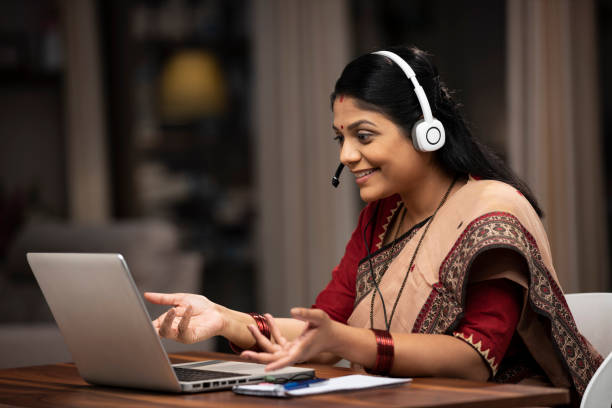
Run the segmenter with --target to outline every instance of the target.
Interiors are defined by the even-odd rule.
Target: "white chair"
[[[566,300],[575,320],[578,329],[605,358],[602,364],[595,373],[585,390],[581,404],[581,408],[610,407],[612,403],[612,293],[578,293],[565,295]]]

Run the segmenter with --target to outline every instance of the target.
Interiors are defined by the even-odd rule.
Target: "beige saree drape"
[[[516,189],[502,182],[471,179],[451,196],[435,217],[423,241],[408,277],[390,328],[391,332],[451,334],[462,318],[468,281],[502,278],[510,279],[525,288],[522,312],[517,331],[531,356],[554,385],[572,387],[581,395],[597,367],[601,362],[601,357],[579,333],[566,303],[555,273],[546,233],[539,218],[527,200]],[[421,227],[400,242],[394,242],[375,254],[372,259],[374,273],[389,313],[408,268],[416,246],[425,228]],[[524,258],[529,276],[516,273],[505,273],[501,275],[470,277],[470,265],[481,252],[496,248],[504,248],[515,251]],[[369,264],[366,260],[360,264],[357,274],[357,292],[354,310],[348,321],[349,326],[370,327],[371,304],[373,284]],[[385,329],[381,298],[376,295],[373,310],[373,327]],[[517,367],[497,371],[496,379],[502,381],[511,377],[510,372]]]

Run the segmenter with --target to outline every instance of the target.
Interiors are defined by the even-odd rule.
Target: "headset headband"
[[[411,80],[414,86],[414,90],[422,110],[424,121],[429,123],[433,122],[433,117],[431,109],[424,91],[420,85],[413,70],[405,60],[398,55],[392,52],[383,50],[374,52],[372,53],[384,56],[390,59],[398,65],[409,79]]]

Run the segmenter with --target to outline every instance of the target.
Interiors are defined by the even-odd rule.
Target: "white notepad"
[[[302,396],[326,393],[342,391],[349,391],[396,385],[411,382],[412,378],[396,378],[382,377],[363,375],[349,375],[329,379],[326,381],[312,384],[307,387],[290,390],[286,390],[282,384],[270,384],[240,385],[233,387],[233,391],[238,394],[261,396],[283,397]]]

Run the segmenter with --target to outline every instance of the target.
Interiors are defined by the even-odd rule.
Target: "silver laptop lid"
[[[149,316],[122,256],[117,254],[28,253],[27,258],[42,291],[82,377],[89,383],[180,392],[181,388],[165,351],[153,327]]]

